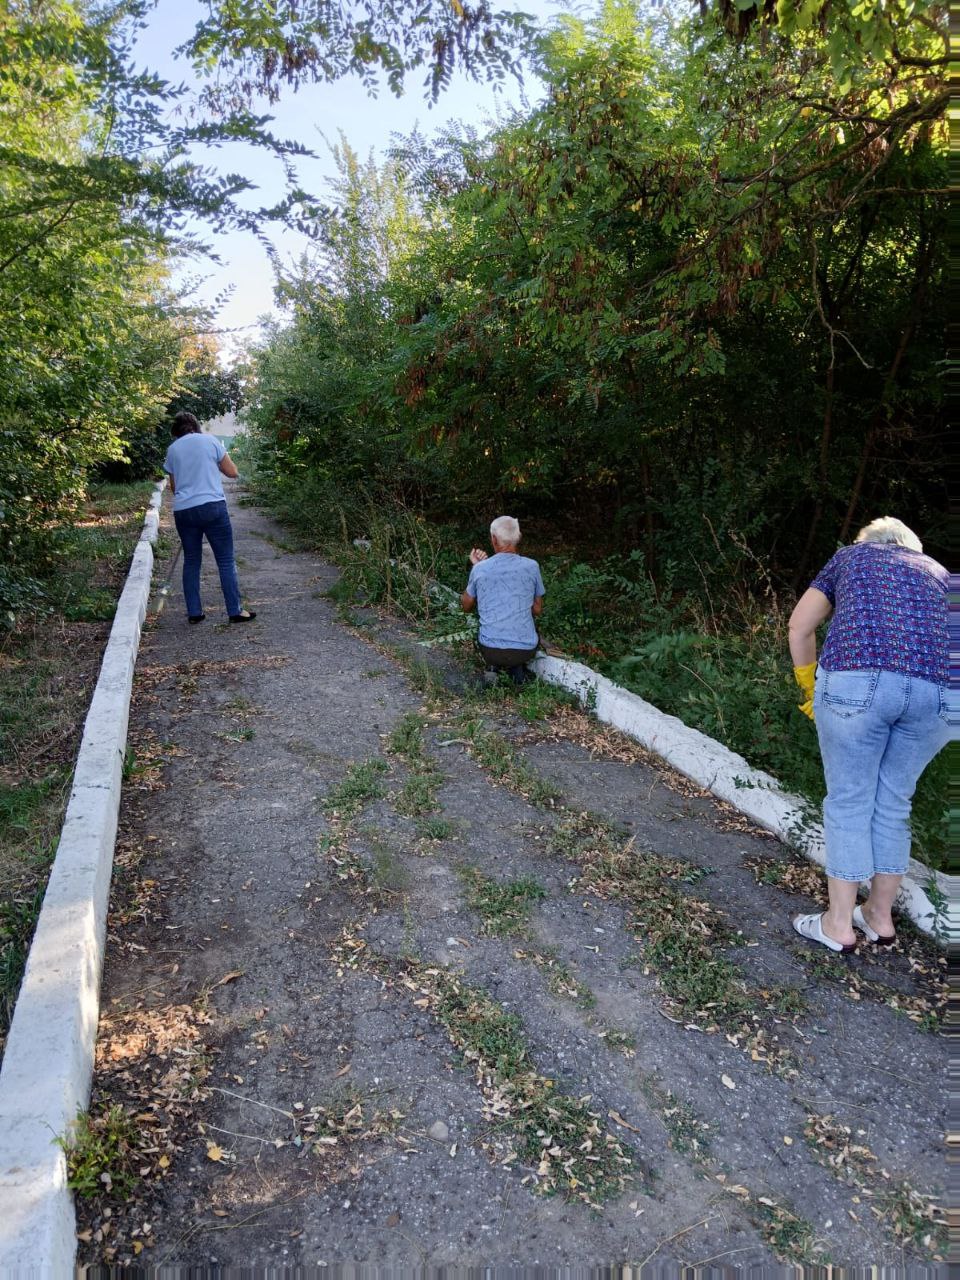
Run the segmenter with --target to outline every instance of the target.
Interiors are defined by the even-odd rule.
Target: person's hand
[[[481,562],[487,559],[487,553],[483,550],[479,548],[473,548],[469,554],[469,560],[472,565],[476,565]]]
[[[815,719],[814,715],[813,704],[815,682],[816,662],[799,667],[794,667],[794,676],[804,698],[798,709],[811,720]]]

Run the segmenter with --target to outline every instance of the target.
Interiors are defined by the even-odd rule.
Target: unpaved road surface
[[[138,668],[105,976],[93,1112],[124,1108],[108,1191],[78,1205],[82,1262],[244,1268],[346,1263],[412,1265],[703,1264],[748,1268],[787,1260],[855,1265],[937,1265],[946,1045],[934,1032],[944,973],[938,954],[910,933],[888,954],[865,945],[851,961],[813,952],[793,935],[788,919],[820,893],[819,876],[779,845],[538,686],[521,698],[478,692],[463,669],[368,610],[347,623],[324,593],[337,581],[333,567],[284,543],[285,533],[255,508],[233,504],[242,586],[259,617],[251,626],[224,626],[212,564],[205,568],[207,623],[187,626],[175,578],[168,604],[145,634]],[[136,1182],[123,1200],[125,1168]]]

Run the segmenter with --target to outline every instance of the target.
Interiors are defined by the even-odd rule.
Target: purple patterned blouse
[[[948,575],[946,569],[928,556],[898,545],[866,542],[841,548],[810,584],[829,599],[835,610],[819,661],[826,670],[884,670],[900,672],[946,686],[948,662]]]

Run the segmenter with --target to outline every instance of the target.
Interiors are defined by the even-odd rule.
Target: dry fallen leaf
[[[223,1158],[224,1152],[216,1143],[209,1143],[207,1147],[207,1158],[213,1161],[220,1162]]]
[[[725,1074],[721,1076],[721,1082],[727,1089],[734,1090],[736,1086],[733,1080],[727,1075]]]
[[[793,1138],[784,1134],[783,1139],[783,1143],[788,1146],[793,1145]]]
[[[229,1212],[223,1209],[215,1208],[212,1211],[214,1216],[221,1217],[229,1217]]]
[[[161,1169],[166,1169],[170,1164],[170,1160],[169,1156],[165,1155],[161,1155],[157,1161],[158,1165]]]
[[[609,1116],[617,1125],[640,1134],[641,1131],[631,1124],[622,1118],[616,1110],[611,1110],[607,1112]]]

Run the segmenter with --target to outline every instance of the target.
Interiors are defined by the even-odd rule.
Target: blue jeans
[[[879,670],[829,671],[817,667],[814,708],[827,788],[823,809],[827,876],[861,883],[876,874],[902,875],[908,868],[911,841],[909,821],[915,785],[926,766],[949,740],[956,716],[949,713],[947,688],[917,677]]]
[[[200,575],[204,535],[210,544],[218,567],[220,580],[228,615],[235,616],[241,613],[242,606],[234,553],[232,529],[226,501],[214,501],[174,512],[174,520],[183,548],[183,588],[188,616],[196,617],[204,612],[200,592]]]

